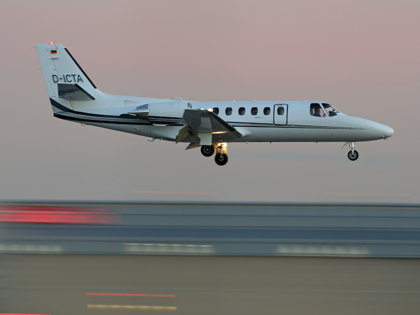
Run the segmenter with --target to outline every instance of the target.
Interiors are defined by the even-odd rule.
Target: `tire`
[[[218,153],[215,157],[215,161],[217,165],[222,166],[226,165],[228,161],[228,156],[226,154]]]
[[[201,148],[201,152],[203,156],[207,157],[211,157],[214,153],[215,151],[214,146],[202,146]]]
[[[355,149],[353,155],[351,149],[348,153],[348,157],[350,161],[355,161],[359,158],[359,154]]]

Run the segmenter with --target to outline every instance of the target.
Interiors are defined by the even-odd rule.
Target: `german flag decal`
[[[57,53],[57,51],[55,50],[51,50],[51,54],[54,55],[58,54]]]

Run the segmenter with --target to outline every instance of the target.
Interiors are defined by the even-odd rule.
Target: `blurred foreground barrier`
[[[211,245],[197,245],[175,244],[145,244],[129,243],[125,243],[125,250],[130,253],[137,253],[160,254],[172,254],[176,255],[187,254],[193,254],[197,255],[204,254],[215,254],[214,247]]]
[[[314,204],[270,204],[150,202],[145,203],[27,202],[2,202],[0,206],[0,253],[47,254],[112,254],[135,255],[211,255],[284,256],[393,257],[420,258],[420,205]]]
[[[59,253],[63,251],[62,247],[58,245],[34,245],[12,244],[0,244],[0,252],[3,253],[38,253],[36,254],[45,253]]]
[[[360,257],[367,256],[370,254],[369,250],[365,247],[326,246],[292,245],[278,245],[278,253],[282,255],[297,256],[332,256],[347,257],[345,256],[354,257]]]

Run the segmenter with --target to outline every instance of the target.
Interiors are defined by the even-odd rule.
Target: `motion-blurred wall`
[[[24,314],[120,314],[124,312],[198,314],[417,314],[420,308],[420,207],[415,205],[305,204],[175,203],[92,203],[4,202],[0,207],[0,286],[1,312]]]

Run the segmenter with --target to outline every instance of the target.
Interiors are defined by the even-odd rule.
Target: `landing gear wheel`
[[[217,153],[215,157],[215,161],[217,165],[222,166],[226,165],[228,161],[228,156],[226,154],[218,153]]]
[[[214,154],[215,150],[216,149],[212,146],[201,146],[201,151],[202,155],[206,157],[210,157]]]
[[[359,157],[359,155],[357,151],[355,150],[354,149],[353,153],[351,149],[348,153],[348,158],[352,161],[356,161]]]

